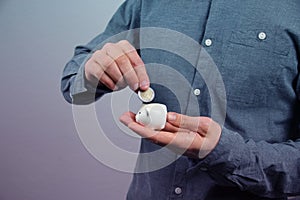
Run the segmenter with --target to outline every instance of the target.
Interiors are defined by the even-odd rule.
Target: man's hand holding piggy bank
[[[221,135],[221,128],[219,124],[207,117],[193,117],[171,112],[167,113],[167,109],[165,105],[153,103],[149,104],[143,105],[137,114],[130,112],[125,113],[120,117],[120,121],[132,130],[141,136],[161,146],[166,146],[176,153],[185,155],[195,159],[203,158],[209,154],[214,149],[218,142]]]

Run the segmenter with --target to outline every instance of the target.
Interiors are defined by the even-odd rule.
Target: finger
[[[92,81],[90,82],[97,85],[99,81],[100,82],[110,89],[112,90],[116,90],[117,88],[115,84],[112,79],[108,76],[98,64],[99,63],[94,62],[94,60],[92,61],[88,61],[86,65],[85,66],[85,70],[86,76],[89,81]]]
[[[173,125],[179,128],[187,129],[193,131],[198,131],[199,121],[198,117],[192,117],[180,114],[173,112],[169,112],[167,116],[167,121]]]
[[[89,59],[85,64],[84,68],[85,66],[84,72],[85,70],[85,76],[88,81],[94,85],[95,84],[97,85],[99,81],[98,75],[96,73],[98,67],[99,67],[96,62],[92,59]],[[100,77],[103,74],[99,74]]]
[[[135,114],[131,112],[127,112],[122,115],[121,114],[120,120],[123,124],[127,126],[132,130],[142,137],[146,138],[152,141],[157,144],[159,143],[158,138],[157,140],[154,136],[159,132],[155,131],[154,131],[139,124],[135,121]],[[145,132],[145,129],[149,129],[147,130]],[[141,130],[142,130],[142,132],[138,131]],[[160,145],[165,145],[163,144],[162,144]]]
[[[179,128],[175,126],[168,122],[166,122],[165,126],[163,130],[163,131],[167,131],[172,132],[174,133],[179,131]]]
[[[133,131],[142,137],[150,140],[154,142],[155,143],[162,145],[168,145],[174,138],[174,134],[170,132],[164,131],[156,131],[149,128],[143,126],[135,122],[132,122],[128,124],[128,127]]]
[[[134,123],[130,123],[129,128],[141,136],[161,146],[166,146],[173,151],[178,154],[183,154],[188,151],[193,152],[197,152],[195,157],[197,156],[203,140],[202,139],[198,133],[190,131],[189,132],[183,131],[185,132],[176,132],[175,134],[171,132],[165,131],[154,131],[150,129],[147,129],[139,125]]]
[[[113,59],[104,52],[106,51],[97,51],[94,55],[94,60],[113,81],[119,88],[122,88],[126,86],[126,84],[123,78],[122,74],[119,69],[117,65]]]
[[[106,73],[102,72],[104,73],[100,76],[100,80],[98,80],[108,88],[112,90],[117,90],[119,89],[117,85],[116,86],[114,82]]]
[[[146,90],[148,89],[150,85],[150,81],[144,65],[142,65],[134,67],[135,73],[136,73],[139,80],[139,88],[142,90]]]
[[[187,130],[198,132],[198,131],[200,127],[200,122],[199,117],[192,117],[176,113],[172,112],[169,112],[167,116],[167,121],[173,125],[179,128],[185,129],[189,129]]]
[[[197,157],[201,144],[202,139],[201,138],[198,133],[189,131],[177,132],[175,134],[171,132],[165,131],[155,131],[147,128],[135,122],[135,114],[130,112],[128,112],[123,114],[120,118],[121,122],[126,125],[132,130],[142,137],[147,139],[158,145],[162,146],[166,146],[170,149],[179,154],[183,154],[188,151],[191,152],[196,152],[194,157]],[[170,126],[175,128],[176,130],[180,130],[170,124],[169,123]]]
[[[118,67],[116,64],[117,63],[113,63],[112,65],[105,70],[105,73],[112,79],[115,84],[116,85],[120,88],[123,88],[127,86],[126,82],[123,77],[123,76]]]
[[[120,68],[124,78],[126,82],[133,91],[137,91],[139,87],[139,81],[136,73],[134,69],[130,66],[122,67]]]
[[[178,132],[186,132],[191,131],[186,129],[180,128],[179,128],[176,126],[175,126],[172,124],[168,122],[166,122],[165,126],[163,130],[163,131],[167,131],[175,133]]]
[[[184,130],[173,125],[168,122],[167,122],[163,131],[172,132],[175,136],[172,141],[168,143],[168,147],[173,151],[179,154],[183,154],[186,149],[183,143],[184,143],[185,139],[184,137],[182,138],[179,137],[182,136],[184,132],[188,132],[188,130]],[[182,140],[183,138],[183,141],[179,141]]]
[[[208,132],[212,125],[217,124],[211,118],[207,117],[192,117],[176,113],[170,112],[167,118],[169,123],[173,124],[173,125],[181,128],[186,129],[197,132],[201,135],[204,136],[206,136]]]
[[[138,89],[139,85],[139,81],[131,63],[125,52],[123,51],[121,47],[116,44],[106,44],[108,45],[104,46],[107,55],[108,55],[115,61],[117,65],[125,80],[131,89],[135,91]]]
[[[130,123],[135,122],[135,114],[131,112],[127,112],[123,114],[122,114],[119,119],[124,125],[128,126]]]
[[[189,132],[183,131],[185,132],[177,132],[175,137],[168,147],[169,148],[179,154],[183,154],[188,151],[191,152],[196,152],[198,153],[201,146],[202,140],[202,139],[198,133],[191,131],[187,131]]]
[[[148,89],[148,88],[150,84],[149,78],[146,71],[145,65],[141,58],[134,47],[127,41],[125,40],[123,40],[118,43],[122,49],[126,54],[130,61],[136,73],[137,77],[139,81],[139,85],[140,89],[144,90]]]

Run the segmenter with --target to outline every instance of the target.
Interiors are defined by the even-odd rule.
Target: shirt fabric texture
[[[127,0],[120,7],[110,21],[105,31],[96,37],[86,45],[76,47],[74,56],[66,65],[62,76],[61,89],[66,100],[73,103],[82,104],[90,103],[90,99],[97,99],[111,91],[101,84],[96,88],[88,84],[84,77],[84,66],[85,62],[105,39],[124,31],[137,28],[150,27],[157,27],[170,29],[184,34],[194,39],[206,50],[213,59],[221,74],[225,85],[227,102],[226,117],[219,142],[214,150],[203,159],[196,160],[182,156],[171,164],[159,170],[152,172],[135,174],[127,195],[127,200],[209,200],[228,199],[232,200],[279,199],[286,199],[291,196],[300,194],[300,132],[299,127],[300,103],[299,60],[300,50],[300,2],[296,0],[246,0],[242,1],[232,0]],[[197,114],[195,110],[200,109],[203,116],[211,116],[211,108],[209,91],[202,77],[183,59],[163,50],[147,49],[139,49],[140,56],[145,63],[158,63],[172,67],[186,78],[194,89],[200,89],[201,93],[196,98],[198,108],[194,108],[195,104],[187,99],[185,112],[181,110],[175,96],[165,87],[153,84],[152,86],[156,92],[155,102],[166,104],[169,111],[179,112],[192,116]],[[150,152],[160,148],[148,140],[142,139],[140,152]],[[157,160],[137,160],[137,167],[148,164]],[[155,76],[155,68],[146,69],[154,73],[149,73],[150,79]],[[174,79],[172,83],[180,89],[180,84]],[[193,91],[183,91],[193,96]],[[169,150],[168,155],[177,156]]]

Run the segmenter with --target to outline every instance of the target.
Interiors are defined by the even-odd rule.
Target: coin
[[[154,99],[155,95],[155,93],[153,89],[149,87],[147,90],[143,91],[139,90],[138,93],[138,97],[141,98],[139,99],[145,103],[149,103],[150,102]]]

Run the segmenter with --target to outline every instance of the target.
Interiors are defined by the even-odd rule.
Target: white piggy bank
[[[135,118],[137,122],[145,126],[154,130],[160,130],[164,128],[166,123],[167,115],[167,109],[166,105],[157,103],[152,103],[150,104],[146,104],[142,106],[136,115]]]

